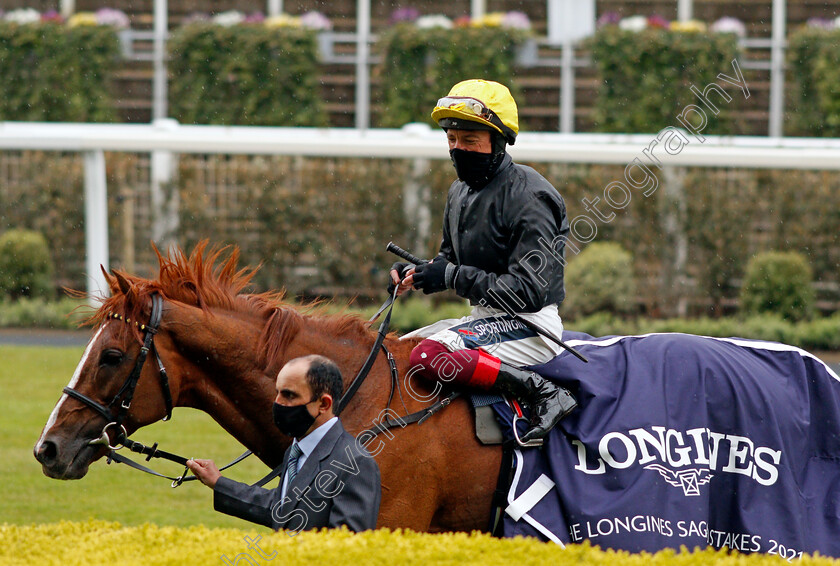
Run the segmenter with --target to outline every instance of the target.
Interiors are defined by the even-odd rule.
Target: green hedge
[[[733,74],[731,62],[738,55],[737,40],[735,34],[675,31],[658,28],[649,28],[639,32],[622,30],[617,25],[608,25],[600,28],[588,42],[598,74],[599,86],[594,109],[594,119],[598,131],[635,133],[656,132],[667,126],[678,125],[676,117],[687,104],[698,104],[698,100],[689,89],[693,84],[702,91],[707,84],[716,82],[718,73]],[[706,111],[709,122],[703,132],[709,134],[725,134],[734,131],[733,117],[724,104],[719,104],[720,114],[716,116]]]
[[[69,27],[54,23],[45,23],[20,25],[0,20],[0,111],[0,120],[23,121],[99,122],[114,120],[115,113],[111,88],[111,82],[119,55],[119,44],[115,30],[108,26],[85,26]]]
[[[76,329],[91,313],[91,309],[86,307],[84,302],[73,298],[65,297],[58,301],[52,301],[41,299],[0,300],[0,328],[30,328],[53,329]]]
[[[492,27],[468,27],[451,29],[433,28],[428,29],[420,28],[411,23],[399,23],[380,35],[378,46],[383,61],[376,70],[382,89],[381,101],[383,108],[380,127],[398,127],[411,122],[426,122],[433,125],[430,115],[437,99],[445,95],[455,83],[471,78],[481,78],[499,82],[509,87],[517,99],[517,91],[514,79],[514,65],[518,48],[528,37],[529,31],[519,29]]]
[[[747,265],[740,296],[742,311],[749,314],[774,313],[793,321],[810,318],[814,309],[813,277],[811,268],[805,256],[797,252],[784,252],[770,251],[758,254],[751,259]]]
[[[792,87],[788,91],[791,97],[788,103],[789,129],[788,134],[824,137],[840,137],[840,98],[837,93],[840,92],[840,29],[825,29],[814,27],[804,27],[790,35],[788,51],[788,64]]]
[[[593,242],[582,251],[579,256],[573,258],[565,270],[565,280],[566,288],[571,290],[561,307],[561,313],[565,316],[575,316],[588,315],[605,310],[618,313],[627,313],[633,311],[636,291],[633,275],[633,259],[631,254],[616,242]]]
[[[419,533],[409,530],[381,529],[355,534],[345,528],[301,533],[290,537],[287,533],[237,529],[212,529],[199,525],[188,528],[166,527],[149,524],[134,527],[90,519],[86,522],[64,522],[39,525],[0,525],[0,561],[7,565],[73,566],[95,564],[109,564],[119,566],[154,566],[196,564],[279,564],[286,566],[308,566],[312,564],[384,566],[414,564],[505,566],[535,566],[549,564],[557,566],[595,565],[628,566],[643,564],[651,566],[750,565],[777,565],[788,564],[782,556],[762,554],[745,555],[725,549],[663,550],[655,553],[602,550],[587,543],[561,546],[526,537],[499,539],[484,533]],[[804,566],[833,565],[838,561],[825,557],[804,555],[795,562]]]
[[[3,233],[0,237],[0,295],[12,298],[29,297],[42,297],[49,298],[54,295],[55,287],[53,279],[54,267],[50,254],[46,238],[39,232],[27,230],[10,230]]]
[[[317,32],[308,29],[289,27],[268,28],[261,25],[244,24],[227,27],[204,22],[184,26],[173,32],[170,42],[170,115],[181,123],[277,126],[326,126],[326,115],[319,82]]]
[[[634,335],[655,332],[675,332],[717,337],[735,337],[780,342],[812,351],[840,351],[840,314],[796,323],[775,315],[760,315],[743,318],[720,318],[666,319],[662,320],[646,319],[623,319],[608,313],[599,313],[588,317],[564,321],[565,329],[584,332],[593,336],[624,335]]]

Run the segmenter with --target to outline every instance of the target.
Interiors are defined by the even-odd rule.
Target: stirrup
[[[521,440],[518,434],[517,426],[517,421],[522,420],[526,420],[523,416],[519,416],[515,411],[514,413],[512,426],[513,428],[513,434],[516,441],[519,446],[526,448],[533,448],[542,447],[544,443],[544,438],[533,438],[525,442]]]

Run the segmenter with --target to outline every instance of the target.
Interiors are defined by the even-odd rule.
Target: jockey
[[[565,239],[569,231],[564,201],[554,187],[532,168],[514,163],[505,150],[507,143],[514,144],[519,129],[517,106],[507,87],[495,82],[473,79],[457,83],[446,97],[440,99],[430,116],[446,131],[452,161],[459,179],[450,186],[444,214],[442,243],[438,255],[431,261],[416,266],[398,261],[389,272],[399,295],[412,287],[428,294],[451,289],[472,304],[471,314],[461,319],[444,320],[406,335],[426,338],[412,351],[411,364],[425,378],[476,388],[514,397],[530,407],[530,427],[521,442],[541,438],[578,405],[569,391],[522,367],[546,362],[560,353],[561,347],[513,318],[514,313],[561,339],[563,326],[557,310],[565,295],[563,277]]]

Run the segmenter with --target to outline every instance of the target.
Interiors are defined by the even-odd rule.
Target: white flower
[[[837,18],[833,20],[834,26],[836,28],[840,29],[840,16],[837,17]]]
[[[126,29],[130,27],[130,22],[128,17],[123,11],[107,8],[102,8],[96,12],[97,25],[110,25],[118,29]]]
[[[332,25],[331,20],[321,13],[316,11],[311,11],[300,16],[300,23],[305,28],[316,30],[332,30]]]
[[[643,30],[647,27],[647,17],[639,15],[623,18],[618,24],[620,29],[627,31],[639,32]]]
[[[4,17],[5,20],[19,24],[28,24],[40,22],[41,16],[37,10],[32,8],[19,8],[6,13]]]
[[[419,28],[424,29],[438,28],[449,29],[453,28],[453,21],[444,15],[428,15],[420,17],[415,21],[415,25]]]
[[[717,33],[734,33],[737,37],[742,38],[746,36],[746,27],[739,19],[730,17],[722,17],[711,25],[710,30]]]
[[[228,27],[242,23],[245,19],[245,15],[241,12],[235,10],[232,10],[217,14],[212,19],[213,23],[224,27]]]

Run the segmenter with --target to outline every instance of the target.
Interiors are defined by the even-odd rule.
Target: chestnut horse
[[[316,308],[295,306],[283,301],[283,293],[242,294],[256,270],[237,268],[238,252],[236,248],[224,259],[224,249],[208,249],[201,243],[188,258],[180,250],[163,257],[158,253],[160,268],[157,280],[148,280],[116,271],[106,276],[112,293],[91,318],[95,330],[68,387],[104,406],[115,397],[131,372],[142,347],[143,325],[149,321],[153,294],[163,297],[162,319],[153,344],[168,373],[173,405],[203,410],[272,469],[279,464],[291,439],[281,434],[272,423],[275,375],[286,361],[306,354],[322,354],[336,361],[344,375],[346,389],[368,355],[377,337],[364,321],[351,315],[324,315]],[[501,461],[501,448],[477,442],[470,406],[461,398],[420,425],[398,427],[368,443],[381,468],[382,500],[378,526],[431,532],[487,530]],[[33,451],[47,476],[62,479],[82,479],[91,463],[107,455],[108,447],[89,443],[102,435],[107,419],[78,398],[63,394],[53,410]],[[390,399],[391,377],[385,355],[380,353],[369,375],[340,417],[352,435],[377,424]],[[157,363],[144,364],[124,424],[127,434],[166,417],[165,394]],[[403,395],[395,397],[390,408],[401,416],[425,408],[436,398],[429,384],[408,375],[410,352],[418,340],[401,340],[390,334],[384,343],[396,360]]]

